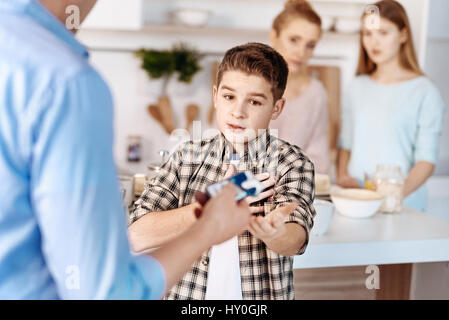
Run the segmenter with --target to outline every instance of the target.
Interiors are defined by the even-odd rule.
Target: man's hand
[[[202,209],[202,214],[198,220],[188,229],[176,238],[168,242],[162,247],[152,252],[151,255],[158,260],[163,267],[166,278],[166,289],[174,286],[190,267],[194,261],[198,259],[204,251],[214,245],[219,244],[241,233],[247,229],[251,215],[248,204],[244,201],[236,202],[237,188],[232,184],[226,184],[218,195],[208,200]]]
[[[265,242],[269,242],[274,239],[278,238],[284,235],[287,231],[285,222],[298,205],[295,201],[284,206],[277,208],[265,216],[255,216],[251,217],[250,225],[247,230],[254,236]]]
[[[208,200],[202,209],[202,213],[197,223],[202,225],[203,229],[208,231],[213,239],[213,244],[219,244],[243,232],[248,227],[251,216],[248,204],[244,201],[236,202],[237,188],[232,184],[225,184],[218,195]],[[195,193],[196,197],[201,196],[201,193]]]
[[[268,172],[255,175],[255,178],[261,182],[262,186],[262,190],[269,189],[260,193],[257,197],[250,196],[245,198],[245,200],[248,205],[270,197],[274,194],[274,187],[275,181]],[[202,207],[206,204],[209,199],[205,193],[197,191],[195,194],[195,198],[199,205],[194,207],[194,213],[197,219],[201,216],[202,212]],[[230,164],[223,178],[223,180],[227,179],[235,175],[237,171],[234,165]],[[264,212],[264,206],[259,206],[257,207],[249,207],[252,214]]]

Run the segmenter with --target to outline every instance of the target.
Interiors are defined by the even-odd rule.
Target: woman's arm
[[[404,198],[408,196],[424,184],[431,175],[433,174],[435,166],[433,163],[426,161],[418,161],[415,165],[411,170],[408,175],[405,181],[404,188]]]
[[[438,151],[440,144],[440,138],[443,126],[445,115],[446,105],[438,89],[433,84],[427,88],[427,92],[422,101],[421,111],[418,117],[418,129],[414,147],[415,150],[414,154],[415,164],[409,172],[405,182],[404,191],[404,197],[408,196],[425,183],[428,178],[432,175],[438,158]]]
[[[338,150],[337,163],[337,185],[344,188],[362,188],[359,184],[356,179],[349,175],[348,170],[347,170],[351,154],[351,152],[347,150],[341,149]]]

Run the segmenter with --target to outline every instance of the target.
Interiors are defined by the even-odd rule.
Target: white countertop
[[[391,214],[377,213],[368,219],[355,219],[347,218],[336,212],[328,230],[323,236],[311,236],[305,254],[294,257],[294,268],[312,268],[345,266],[410,263],[449,261],[449,221],[444,220],[406,207],[401,213]]]

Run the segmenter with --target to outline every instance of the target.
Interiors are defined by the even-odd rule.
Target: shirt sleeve
[[[126,233],[126,219],[120,194],[113,156],[112,99],[106,85],[98,74],[87,66],[71,77],[54,80],[47,93],[47,99],[38,102],[46,105],[42,112],[35,117],[31,132],[33,144],[33,153],[30,160],[31,202],[35,213],[42,239],[41,244],[46,263],[55,282],[60,297],[64,299],[157,299],[162,296],[165,284],[164,271],[159,263],[150,257],[136,257],[132,255]]]
[[[133,223],[144,215],[150,212],[166,211],[167,210],[178,208],[178,199],[180,192],[180,180],[178,174],[179,171],[181,158],[181,152],[179,150],[172,154],[164,165],[163,165],[159,174],[148,182],[142,195],[135,203],[131,211],[129,224]]]
[[[436,164],[438,155],[439,143],[443,125],[446,106],[440,93],[436,87],[432,87],[423,99],[419,114],[418,125],[418,130],[415,147],[415,163],[421,161],[427,161]]]
[[[298,153],[289,150],[284,159],[282,157],[278,160],[283,163],[275,187],[275,193],[274,200],[277,206],[282,203],[295,201],[299,203],[298,207],[290,214],[287,223],[297,223],[304,227],[306,234],[306,240],[304,244],[296,254],[300,255],[304,253],[308,244],[310,231],[313,226],[313,219],[316,214],[313,204],[314,194],[314,165],[310,160],[302,156],[298,157]]]

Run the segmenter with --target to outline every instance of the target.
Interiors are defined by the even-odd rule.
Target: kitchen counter
[[[335,212],[333,220],[327,232],[321,236],[315,236],[311,235],[308,247],[304,254],[294,257],[294,269],[307,268],[392,264],[449,261],[449,221],[444,220],[409,208],[404,208],[403,212],[396,214],[389,214],[377,213],[368,219],[352,219]]]

